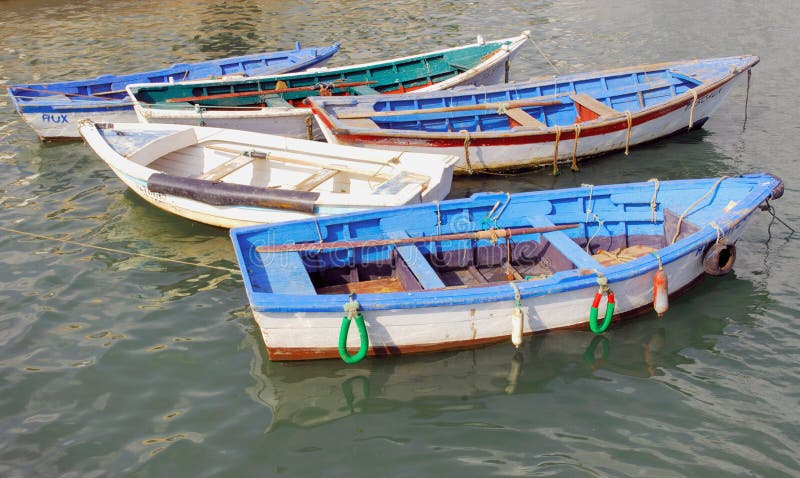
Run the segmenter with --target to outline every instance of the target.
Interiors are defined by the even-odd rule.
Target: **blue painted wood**
[[[603,267],[583,249],[579,246],[563,231],[555,231],[542,234],[543,236],[569,260],[578,268],[590,270],[598,270]],[[530,222],[533,227],[546,227],[555,225],[551,220],[543,216],[533,216],[529,218]]]
[[[502,219],[514,223],[522,216],[525,204],[551,204],[553,210],[544,218],[531,218],[528,224],[564,223],[562,216],[580,219],[582,208],[592,194],[591,207],[601,216],[606,212],[636,208],[638,221],[616,223],[597,229],[597,225],[578,221],[583,226],[544,237],[580,267],[588,269],[600,268],[574,241],[585,241],[596,231],[598,244],[631,229],[650,237],[664,237],[664,221],[659,217],[655,224],[639,220],[647,216],[654,188],[653,182],[632,183],[514,194]],[[663,264],[669,264],[685,256],[702,254],[706,247],[717,239],[717,230],[709,224],[713,221],[727,235],[751,215],[765,199],[779,195],[783,186],[780,180],[768,174],[760,173],[725,179],[719,184],[717,178],[660,182],[657,210],[683,211],[707,192],[713,192],[687,216],[693,224],[692,231],[679,241],[657,250]],[[265,275],[259,263],[261,254],[251,254],[255,245],[301,242],[291,238],[292,233],[316,229],[313,220],[231,229],[231,236],[250,302],[254,310],[277,312],[340,312],[346,295],[316,295],[310,301],[306,270],[281,268]],[[480,222],[498,201],[507,197],[500,194],[477,194],[470,198],[443,201],[439,204],[422,204],[368,211],[317,219],[327,241],[339,240],[346,225],[352,241],[388,238],[387,230],[398,230],[405,234],[413,227],[413,235],[434,235],[437,230],[437,209],[442,219],[442,229],[459,230],[484,228]],[[362,311],[481,304],[514,299],[513,290],[506,284],[456,288],[441,288],[438,279],[435,290],[358,295]],[[517,282],[522,299],[526,298],[596,287],[597,276],[574,269],[557,271],[547,279]],[[603,274],[613,283],[651,273],[659,267],[655,256],[647,255],[632,261],[602,269]],[[354,261],[387,261],[389,247],[360,249]],[[272,281],[284,281],[287,274],[297,274],[306,287],[287,287]],[[463,248],[463,241],[443,241],[437,244],[440,253]],[[314,256],[322,267],[336,255],[335,251]],[[410,254],[424,256],[426,243],[418,243]],[[435,271],[418,271],[414,273],[434,281]],[[624,197],[630,202],[622,204],[614,201]],[[422,261],[410,260],[411,264],[422,265]],[[272,287],[278,287],[284,293],[275,293]],[[303,242],[316,242],[308,237]],[[733,200],[735,207],[728,207]]]
[[[424,289],[432,289],[443,288],[446,286],[424,257],[417,245],[410,244],[408,245],[401,245],[395,246],[398,252],[423,288]],[[405,231],[395,229],[385,231],[387,237],[394,239],[406,238],[409,237]]]
[[[287,252],[283,253],[261,254],[262,265],[265,271],[266,276],[273,294],[308,295],[316,295],[316,290],[312,283],[299,253],[295,252]]]
[[[324,47],[300,48],[299,41],[295,50],[280,51],[232,57],[193,63],[181,63],[163,69],[120,75],[104,75],[94,78],[62,82],[12,85],[7,89],[18,112],[38,112],[29,108],[49,108],[49,111],[59,111],[59,107],[67,108],[71,105],[86,103],[96,103],[98,108],[108,108],[122,103],[130,107],[125,90],[126,85],[137,83],[162,83],[204,79],[220,76],[242,74],[247,76],[262,75],[299,71],[324,62],[339,50],[339,43]]]

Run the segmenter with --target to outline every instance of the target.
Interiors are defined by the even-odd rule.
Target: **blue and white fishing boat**
[[[135,83],[168,83],[239,76],[254,76],[299,71],[314,66],[321,66],[340,49],[338,42],[326,47],[301,48],[298,41],[294,50],[273,52],[233,57],[187,64],[177,64],[165,69],[121,75],[105,75],[90,79],[51,83],[13,85],[8,87],[9,94],[17,111],[36,132],[42,141],[80,140],[76,125],[80,119],[91,118],[98,121],[119,122],[136,122],[136,116],[125,89],[127,85]]]
[[[557,171],[558,163],[571,162],[573,169],[577,169],[577,161],[612,151],[628,151],[630,147],[683,131],[701,127],[722,103],[738,80],[746,76],[759,61],[758,56],[738,56],[652,64],[590,72],[537,78],[527,81],[472,89],[386,96],[336,97],[311,97],[309,101],[324,136],[331,143],[388,149],[460,155],[457,172],[518,169],[552,164]]]
[[[368,355],[390,355],[466,348],[506,340],[519,344],[523,335],[549,330],[587,326],[600,333],[614,320],[654,310],[663,315],[670,297],[682,293],[706,275],[721,275],[731,271],[736,255],[735,243],[757,207],[783,195],[783,181],[765,173],[730,177],[596,186],[516,194],[483,193],[464,199],[386,209],[277,224],[231,229],[231,235],[251,306],[271,360],[295,360],[340,357],[352,363]],[[354,320],[360,334],[347,332]]]

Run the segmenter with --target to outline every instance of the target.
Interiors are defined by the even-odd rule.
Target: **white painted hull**
[[[531,136],[531,141],[520,144],[510,144],[469,147],[469,165],[466,160],[463,144],[456,146],[427,146],[424,141],[405,138],[398,139],[395,144],[386,141],[374,142],[367,140],[343,140],[340,136],[334,135],[324,121],[318,121],[319,125],[326,140],[330,143],[361,147],[455,155],[461,158],[456,166],[456,173],[466,173],[471,167],[471,171],[492,170],[511,170],[552,164],[555,151],[555,141],[535,142],[535,136]],[[572,162],[574,148],[577,160],[609,152],[624,150],[633,146],[655,140],[682,130],[688,131],[691,117],[692,123],[709,118],[718,108],[727,96],[738,79],[738,77],[697,101],[693,113],[689,105],[648,121],[633,126],[627,140],[627,128],[603,134],[590,136],[578,136],[577,149],[573,139],[558,141],[558,163]],[[473,138],[477,138],[479,134],[472,134]]]
[[[143,123],[181,124],[185,125],[213,127],[284,136],[294,138],[304,139],[323,140],[324,137],[310,109],[304,108],[266,107],[257,110],[223,111],[207,111],[200,113],[190,110],[168,109],[143,106],[137,102],[135,106],[136,119]]]
[[[87,143],[124,183],[146,201],[162,209],[195,221],[226,228],[303,219],[320,215],[340,214],[374,208],[441,200],[449,193],[456,158],[408,153],[381,152],[333,146],[321,143],[214,128],[194,128],[185,126],[129,124],[108,125],[123,134],[120,141],[142,142],[143,132],[165,132],[169,134],[141,144],[122,155],[101,136],[95,124],[88,122],[80,127]],[[267,188],[296,184],[309,175],[326,168],[339,168],[340,173],[318,184],[317,198],[313,205],[313,213],[284,208],[236,205],[218,205],[193,198],[151,191],[147,184],[153,174],[164,173],[182,177],[196,178],[224,164],[229,156],[243,156],[213,149],[220,145],[232,145],[246,151],[264,148],[296,158],[295,163],[284,164],[277,158],[244,166],[225,175],[219,182]],[[391,190],[379,190],[383,183],[407,173],[429,179],[425,185],[413,182],[403,183]],[[348,178],[349,170],[367,172],[367,179]],[[149,167],[160,162],[159,170]],[[337,186],[337,178],[346,184]],[[350,191],[343,193],[342,186]]]
[[[363,313],[372,349],[397,351],[404,353],[457,349],[506,340],[510,342],[514,301],[503,301],[462,305],[386,310],[370,310]],[[278,313],[253,310],[271,360],[280,360],[289,356],[300,357],[335,357],[342,314],[328,313]],[[591,287],[521,300],[523,315],[523,333],[528,334],[585,325],[589,322],[589,312],[597,287]],[[653,305],[653,270],[643,274],[610,285],[616,297],[615,317],[645,312]],[[664,266],[669,278],[669,288],[672,293],[686,289],[704,274],[701,247]],[[348,348],[356,349],[360,346],[358,334],[353,330],[348,337]],[[732,241],[737,240],[747,221],[743,221],[726,237]],[[606,306],[605,297],[599,307],[601,319]]]
[[[48,112],[21,112],[21,117],[36,133],[42,141],[69,141],[82,140],[78,130],[78,122],[85,119],[90,119],[97,123],[108,122],[137,122],[137,115],[129,104],[127,107],[116,107],[103,111],[94,110],[90,111],[83,111],[79,110],[72,112],[68,111]]]

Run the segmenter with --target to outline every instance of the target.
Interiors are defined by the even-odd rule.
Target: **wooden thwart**
[[[310,243],[257,246],[255,251],[263,253],[290,252],[317,250],[348,249],[391,245],[412,244],[424,242],[437,242],[449,240],[461,240],[465,239],[480,240],[494,240],[519,235],[546,233],[579,227],[579,224],[566,224],[564,225],[553,225],[542,227],[528,227],[484,230],[472,232],[418,237],[407,237],[391,239],[381,239],[358,241],[339,241],[324,243]]]
[[[223,178],[253,161],[252,157],[241,154],[220,165],[196,177],[198,179],[206,180],[214,182],[218,182]]]
[[[295,185],[292,189],[300,191],[310,191],[339,173],[341,171],[325,168],[321,168],[313,174],[299,183]]]
[[[506,110],[506,115],[511,119],[517,122],[522,126],[532,128],[541,129],[545,129],[548,127],[546,125],[530,115],[521,108],[512,108]]]
[[[604,118],[610,118],[622,116],[625,114],[614,109],[593,97],[586,94],[572,94],[570,97],[574,102],[594,112]]]
[[[550,97],[538,97],[542,99],[520,100],[516,100],[505,102],[486,103],[470,105],[431,108],[412,110],[378,111],[371,111],[347,113],[337,114],[338,119],[352,119],[412,115],[434,113],[479,110],[498,110],[504,107],[506,110],[525,107],[557,105],[563,103],[559,100],[553,99],[547,100],[544,98],[554,98]]]

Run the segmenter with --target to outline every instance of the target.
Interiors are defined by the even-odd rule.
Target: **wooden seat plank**
[[[601,264],[583,249],[562,231],[554,231],[543,234],[544,238],[551,244],[578,268],[593,270],[602,268]],[[529,218],[533,227],[546,227],[554,225],[546,216],[533,216]]]
[[[547,129],[546,125],[526,112],[521,108],[511,108],[504,111],[508,118],[513,120],[523,126],[538,129]]]
[[[293,189],[300,191],[311,191],[340,172],[340,171],[325,168],[321,168],[313,174],[294,186]]]
[[[299,253],[295,252],[282,252],[278,253],[261,254],[263,266],[271,288],[271,292],[275,294],[301,295],[317,295],[316,290],[309,276],[301,257]]]
[[[423,288],[424,289],[435,289],[447,287],[425,258],[417,245],[413,244],[407,244],[405,245],[396,245],[396,249]],[[396,239],[410,237],[404,230],[395,229],[393,230],[384,231],[389,238]]]
[[[206,172],[196,177],[198,179],[219,182],[223,178],[253,161],[254,158],[242,154],[233,158]]]
[[[575,103],[597,114],[603,118],[612,118],[622,116],[625,114],[614,109],[602,102],[587,94],[572,94],[570,97]]]

